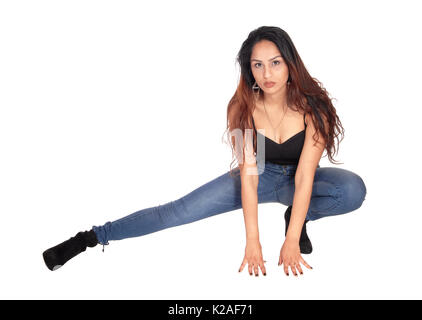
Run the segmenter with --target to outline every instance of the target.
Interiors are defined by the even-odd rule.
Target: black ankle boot
[[[66,263],[66,262],[80,253],[85,251],[87,247],[95,247],[98,243],[96,235],[94,231],[90,230],[91,231],[79,232],[73,237],[43,252],[43,256],[46,266],[52,271],[56,270]]]
[[[302,229],[299,242],[300,248],[300,252],[304,254],[310,254],[313,250],[311,242],[306,232],[306,223],[310,220],[305,220]],[[284,216],[285,220],[285,235],[287,234],[288,226],[290,221],[292,206],[289,206],[286,211]]]

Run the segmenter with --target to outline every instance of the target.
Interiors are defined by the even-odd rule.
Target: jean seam
[[[275,185],[274,186],[274,190],[276,197],[277,200],[280,204],[281,202],[281,201],[278,194],[277,189],[277,188],[280,184],[280,188],[281,187],[280,183],[283,175],[283,173],[280,173],[280,174]]]
[[[169,202],[162,203],[155,206],[148,206],[129,215],[136,213],[138,214],[128,217],[121,218],[113,222],[119,221],[119,223],[125,222],[131,222],[131,221],[150,213],[150,211],[145,209],[148,209],[156,208],[169,204],[170,204],[172,207],[174,201],[167,201]],[[139,211],[145,211],[143,212],[137,212]]]
[[[333,198],[335,198],[334,199],[336,203],[330,207],[323,210],[326,211],[327,211],[335,209],[340,206],[341,202],[342,201],[338,198],[344,198],[344,194],[343,194],[342,190],[339,185],[329,181],[320,180],[324,182],[333,184],[335,186],[336,192]],[[319,215],[318,211],[314,214]],[[312,197],[311,200],[312,202]]]

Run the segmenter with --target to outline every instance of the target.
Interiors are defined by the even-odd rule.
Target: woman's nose
[[[266,68],[264,71],[264,76],[266,79],[270,79],[271,77],[271,73],[270,68]]]

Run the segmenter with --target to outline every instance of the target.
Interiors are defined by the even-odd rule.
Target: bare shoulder
[[[311,125],[312,127],[312,118],[310,114],[308,113],[306,113],[305,118],[305,122],[307,126]],[[302,112],[302,114],[303,116],[304,112]]]

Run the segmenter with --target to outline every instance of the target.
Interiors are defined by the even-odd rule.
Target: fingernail
[[[258,274],[254,275],[257,277],[258,277]]]
[[[266,276],[266,273],[264,273],[264,276]]]
[[[289,274],[285,274],[288,276],[289,276]]]

